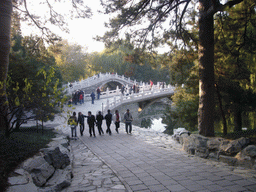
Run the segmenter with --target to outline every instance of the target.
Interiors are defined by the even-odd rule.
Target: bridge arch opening
[[[100,89],[103,91],[106,91],[108,87],[108,90],[116,90],[118,85],[119,90],[122,86],[123,85],[119,82],[115,81],[111,81],[106,83],[102,85],[101,85]]]

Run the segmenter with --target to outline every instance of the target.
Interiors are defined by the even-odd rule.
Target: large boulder
[[[39,187],[42,187],[53,174],[54,174],[55,170],[53,166],[52,166],[47,162],[46,162],[40,166],[36,168],[32,169],[31,174],[32,179],[35,185]]]
[[[244,156],[248,156],[252,158],[256,158],[256,146],[254,145],[248,145],[248,146],[244,148],[241,152],[241,155]]]
[[[23,167],[23,169],[30,173],[31,173],[32,170],[40,166],[45,163],[46,163],[46,160],[41,156],[37,156],[35,157],[30,159],[24,162]]]
[[[240,166],[249,167],[247,168],[252,168],[254,166],[256,158],[256,146],[254,145],[250,145],[246,147],[236,155],[237,161],[238,159],[238,163]]]
[[[55,191],[60,191],[65,188],[71,185],[72,174],[71,173],[71,167],[69,166],[64,169],[60,169],[56,170],[55,174],[53,176],[45,185],[45,186],[54,188]]]
[[[182,142],[183,140],[183,149],[190,154],[194,154],[203,158],[207,158],[209,154],[209,150],[207,148],[207,144],[208,138],[200,135],[194,134],[191,135],[187,137],[183,137]]]
[[[242,137],[240,138],[232,141],[222,145],[221,150],[220,148],[220,153],[226,155],[233,156],[237,154],[239,152],[245,147],[249,144],[249,139],[247,138]]]
[[[50,164],[56,169],[62,169],[69,165],[70,164],[70,160],[69,156],[65,153],[65,154],[61,152],[59,147],[54,147],[56,148],[50,148],[42,150],[42,151],[45,155],[44,156],[45,160]]]
[[[223,140],[225,139],[221,138],[217,138],[219,137],[215,138],[212,138],[207,141],[207,148],[211,151],[219,151],[219,149]]]
[[[220,155],[219,158],[220,161],[229,164],[227,165],[235,166],[237,162],[237,159],[234,157],[226,156],[224,155]]]

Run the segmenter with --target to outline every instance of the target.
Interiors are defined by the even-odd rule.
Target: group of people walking
[[[69,102],[68,104],[73,104],[77,105],[77,103],[81,103],[80,104],[84,103],[84,91],[80,90],[78,90],[72,94],[72,98]]]
[[[94,136],[95,137],[96,137],[95,130],[95,125],[97,126],[99,135],[105,134],[102,128],[103,119],[104,120],[106,121],[106,125],[107,127],[106,132],[110,135],[112,134],[111,130],[111,126],[113,119],[113,115],[112,115],[110,110],[108,110],[106,115],[104,117],[101,112],[100,110],[96,116],[96,118],[89,110],[87,116],[81,113],[80,111],[78,114],[78,119],[76,116],[76,112],[73,112],[73,115],[69,118],[68,122],[68,126],[69,124],[71,128],[71,136],[73,137],[77,137],[77,133],[76,128],[79,123],[80,127],[80,135],[83,136],[84,130],[85,128],[84,119],[87,118],[87,125],[88,123],[90,137]],[[131,114],[130,113],[128,108],[126,112],[124,115],[124,119],[126,131],[127,134],[131,134],[132,130],[132,123],[133,119]],[[115,113],[115,130],[118,134],[119,133],[118,129],[120,128],[120,116],[118,110],[116,110]]]
[[[135,85],[128,87],[128,84],[126,87],[123,85],[122,84],[121,91],[122,95],[125,95],[126,92],[126,95],[132,94],[132,92],[135,93],[139,93],[139,86],[137,84],[133,84]]]

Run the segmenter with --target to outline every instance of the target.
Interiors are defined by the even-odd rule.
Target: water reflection
[[[162,123],[162,118],[166,109],[167,105],[166,100],[163,99],[151,104],[147,107],[143,108],[141,108],[141,104],[137,103],[135,103],[123,105],[121,107],[117,108],[120,113],[122,119],[127,109],[129,109],[133,117],[133,125],[135,125],[144,128],[149,128],[154,130],[162,132],[166,129],[165,128],[166,125]]]

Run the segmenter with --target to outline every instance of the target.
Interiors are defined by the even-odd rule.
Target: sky
[[[56,34],[62,37],[63,39],[68,40],[69,43],[74,43],[82,46],[86,52],[101,52],[104,48],[104,43],[97,41],[93,39],[97,36],[103,36],[108,29],[104,26],[104,23],[109,21],[110,16],[98,12],[99,8],[102,12],[103,8],[100,4],[100,0],[84,0],[85,4],[87,3],[88,7],[92,9],[93,16],[89,19],[88,18],[82,19],[70,19],[70,16],[67,14],[70,10],[72,6],[70,0],[61,0],[60,2],[56,1],[50,1],[51,3],[55,4],[54,9],[64,15],[65,21],[68,23],[69,33],[65,33],[55,26],[51,25],[49,28]],[[44,4],[40,4],[40,2],[47,2],[44,0],[36,0],[38,1],[31,0],[27,0],[28,9],[31,14],[39,15],[43,18],[47,18],[50,14],[49,10]],[[22,29],[23,35],[40,34],[39,29],[30,25],[23,24]],[[168,52],[169,48],[164,46],[156,49],[159,53]]]
[[[101,52],[104,48],[104,44],[93,39],[95,37],[98,35],[100,36],[104,35],[105,31],[108,29],[104,27],[104,22],[107,22],[109,18],[108,15],[101,14],[96,11],[101,8],[99,0],[88,1],[88,0],[84,3],[89,2],[88,6],[92,9],[93,15],[89,20],[88,18],[82,19],[75,19],[71,20],[67,15],[64,19],[68,22],[69,34],[66,33],[57,28],[52,26],[50,27],[53,32],[60,36],[64,39],[68,40],[69,43],[75,43],[87,48],[86,52]],[[28,0],[28,8],[31,12],[35,14],[42,15],[49,14],[43,6],[36,3],[31,0]],[[22,27],[22,31],[24,35],[34,34],[38,33],[38,29],[34,27],[23,24]],[[58,11],[62,11],[64,12],[69,10],[69,5],[71,4],[66,3],[62,3],[62,5]]]

